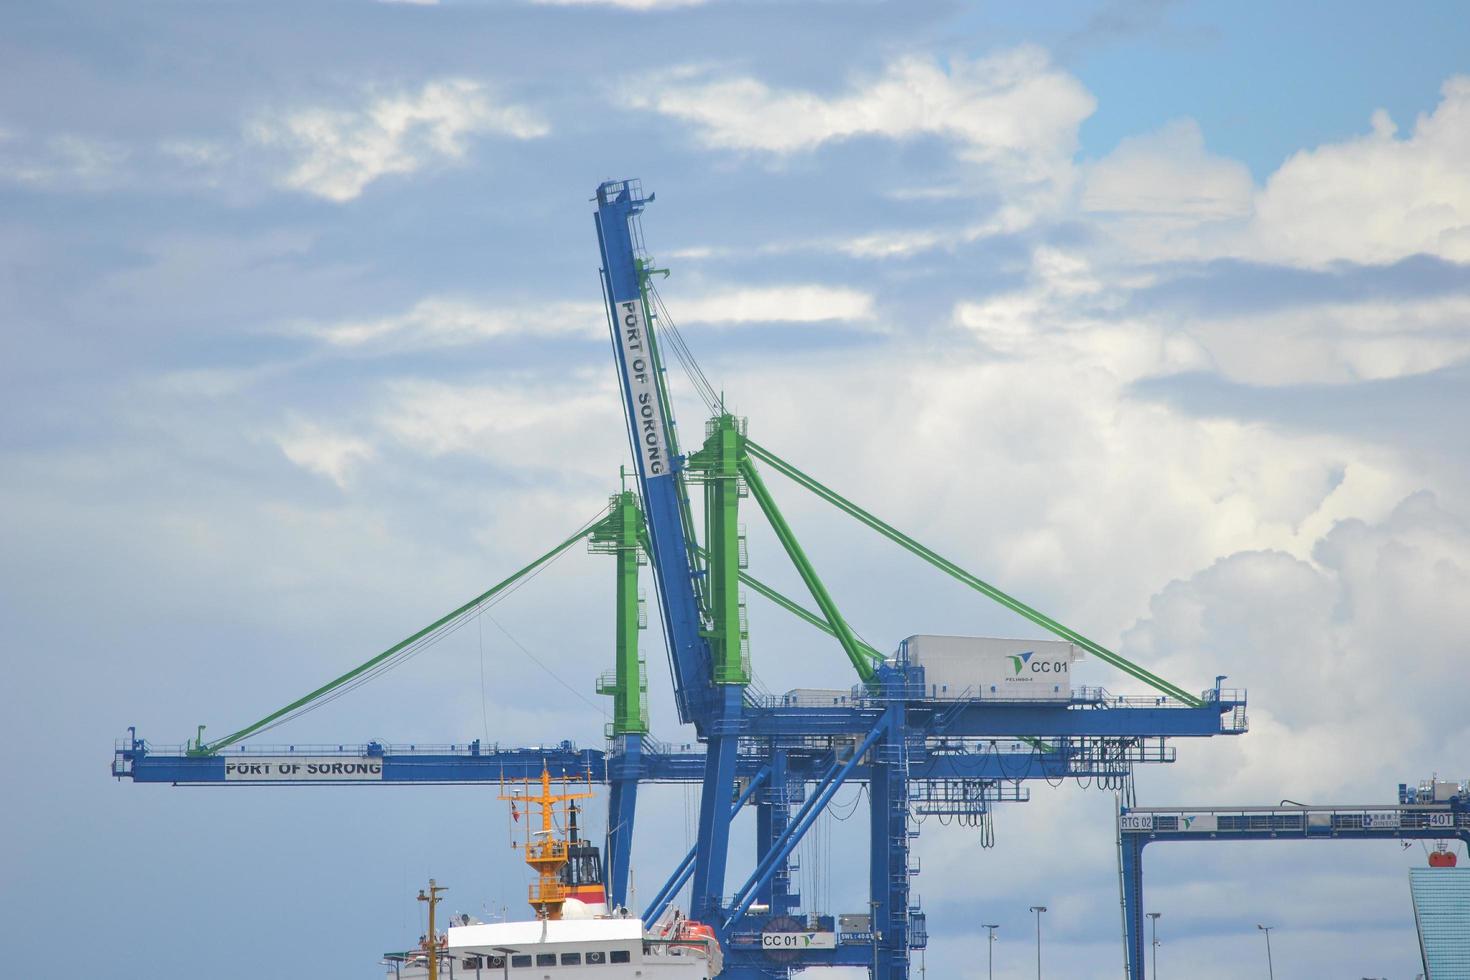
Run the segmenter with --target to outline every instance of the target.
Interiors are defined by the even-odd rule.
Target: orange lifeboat
[[[676,933],[674,946],[709,951],[718,946],[714,930],[710,925],[690,920],[681,922]]]

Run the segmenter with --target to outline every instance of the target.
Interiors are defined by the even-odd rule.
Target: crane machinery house
[[[1071,699],[1071,665],[1081,659],[1082,651],[1070,642],[936,635],[914,635],[902,641],[897,656],[898,664],[924,668],[926,696],[937,699],[987,699],[1065,701]]]

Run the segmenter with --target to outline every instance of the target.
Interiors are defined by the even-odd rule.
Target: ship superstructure
[[[456,978],[556,976],[557,980],[659,978],[667,980],[709,980],[722,970],[722,951],[711,926],[689,921],[677,910],[668,911],[652,926],[620,909],[611,914],[606,903],[600,849],[579,835],[577,801],[593,796],[588,780],[580,790],[569,779],[554,780],[546,767],[539,778],[505,782],[499,797],[509,802],[514,825],[524,834],[518,847],[535,876],[527,892],[534,918],[519,921],[479,922],[466,915],[455,915],[443,936],[434,931],[433,904],[442,888],[430,881],[430,928],[416,950],[386,954],[383,959],[392,980],[452,980]]]

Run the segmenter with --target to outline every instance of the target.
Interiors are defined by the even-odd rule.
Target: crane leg
[[[609,908],[626,907],[628,903],[628,886],[631,851],[635,821],[639,771],[641,767],[642,737],[636,734],[617,735],[620,750],[617,761],[609,774],[611,783],[608,806],[608,836],[606,877]]]
[[[1144,954],[1142,852],[1146,841],[1137,839],[1136,835],[1124,834],[1120,844],[1120,859],[1123,895],[1126,957],[1128,974],[1128,980],[1145,980],[1145,958]]]
[[[736,762],[743,706],[743,685],[725,684],[718,687],[718,715],[712,721],[706,752],[706,766],[701,796],[698,838],[700,845],[696,858],[691,897],[691,918],[712,923],[722,921],[721,912],[729,843],[730,807],[735,792]]]
[[[875,980],[908,980],[909,872],[908,793],[908,759],[904,737],[906,718],[901,703],[891,706],[888,730],[872,750],[872,777],[870,785],[870,904],[873,913],[874,959],[871,971]]]

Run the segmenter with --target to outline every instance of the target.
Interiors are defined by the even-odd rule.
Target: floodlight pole
[[[1046,906],[1038,905],[1029,907],[1036,916],[1037,960],[1037,980],[1041,980],[1042,975],[1041,958],[1041,915],[1048,911]]]
[[[1157,937],[1157,921],[1161,917],[1161,913],[1155,912],[1150,912],[1146,915],[1151,920],[1152,936],[1151,940],[1152,952],[1152,963],[1151,972],[1155,980],[1158,978],[1157,959],[1157,953],[1159,945]]]
[[[982,924],[988,931],[987,949],[988,951],[988,976],[989,980],[993,980],[994,975],[993,970],[993,946],[996,941],[995,930],[999,928],[999,924]]]

